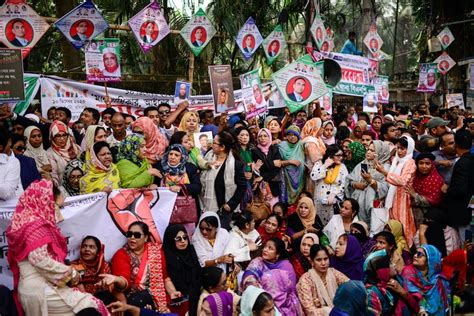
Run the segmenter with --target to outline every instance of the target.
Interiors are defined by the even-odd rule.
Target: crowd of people
[[[169,313],[179,315],[445,315],[452,309],[452,299],[471,283],[472,230],[471,221],[474,204],[474,126],[471,109],[441,108],[426,103],[412,108],[378,106],[378,114],[362,113],[362,104],[343,106],[334,103],[332,116],[318,106],[312,111],[303,109],[291,114],[287,109],[267,115],[264,119],[246,119],[244,114],[215,116],[212,110],[193,111],[185,101],[174,109],[166,103],[146,108],[142,117],[136,117],[108,108],[101,113],[95,108],[85,108],[77,122],[71,121],[71,111],[65,107],[50,108],[46,118],[35,112],[20,116],[12,112],[8,104],[0,105],[0,201],[19,199],[7,231],[9,264],[14,276],[14,293],[2,288],[2,296],[13,295],[16,306],[5,300],[0,307],[9,315],[105,315],[122,312],[131,315],[157,315]],[[119,188],[153,190],[163,186],[195,203],[183,211],[196,222],[168,225],[159,244],[152,235],[148,224],[141,221],[131,223],[125,234],[127,241],[108,262],[103,258],[107,241],[88,235],[81,242],[79,259],[69,262],[66,258],[68,251],[66,240],[57,225],[62,220],[61,209],[67,197],[100,192],[110,193]],[[212,143],[196,145],[194,135],[201,132],[212,132]]]

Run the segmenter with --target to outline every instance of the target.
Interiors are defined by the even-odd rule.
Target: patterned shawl
[[[440,175],[437,170],[434,164],[434,156],[430,153],[428,154],[422,153],[416,158],[416,162],[424,158],[429,158],[432,163],[431,169],[428,174],[421,174],[417,169],[413,182],[413,188],[415,192],[421,195],[428,200],[431,206],[436,206],[442,202],[443,193],[441,189],[444,183],[444,179]]]
[[[305,174],[304,173],[305,164],[304,163],[305,159],[304,146],[302,142],[298,140],[295,144],[293,144],[287,141],[284,141],[278,145],[282,160],[296,160],[300,161],[300,166],[289,165],[283,168],[282,169],[285,181],[282,184],[284,190],[282,190],[282,202],[287,202],[285,203],[291,204],[295,203],[298,197],[302,191],[304,187],[303,183]]]
[[[351,160],[348,160],[344,161],[344,163],[349,173],[351,173],[354,168],[361,162],[365,159],[366,150],[365,149],[363,145],[359,142],[353,141],[355,142],[352,142],[348,145],[349,149],[352,153],[352,157]]]
[[[84,163],[78,159],[74,159],[69,162],[66,166],[63,176],[63,186],[64,188],[70,196],[76,196],[80,194],[80,192],[79,188],[75,188],[71,186],[69,182],[69,178],[71,174],[74,170],[80,170],[83,175]]]
[[[67,126],[63,122],[55,120],[50,127],[50,140],[53,151],[67,162],[76,158],[80,153],[80,148],[75,142],[73,138],[69,133]],[[53,137],[61,133],[68,135],[66,144],[62,147],[60,147],[56,144]]]
[[[113,189],[119,189],[120,177],[119,172],[117,166],[112,163],[108,168],[100,162],[92,147],[89,152],[91,156],[91,163],[85,171],[84,175],[80,181],[80,190],[81,194],[102,192],[104,188],[109,187]]]

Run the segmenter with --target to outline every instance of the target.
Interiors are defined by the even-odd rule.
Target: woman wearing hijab
[[[244,292],[241,299],[240,306],[240,316],[263,316],[268,315],[279,316],[281,315],[275,305],[272,297],[269,293],[262,289],[254,286],[249,286]]]
[[[47,151],[48,159],[52,167],[51,176],[54,184],[59,187],[62,183],[63,176],[67,163],[72,160],[77,158],[80,153],[80,147],[74,142],[74,138],[70,135],[67,127],[62,121],[54,121],[50,127],[50,139],[51,147]]]
[[[289,204],[295,203],[299,195],[302,191],[304,187],[304,173],[305,167],[304,163],[305,159],[304,145],[300,140],[299,127],[292,125],[286,129],[286,141],[281,142],[278,146],[283,164],[289,163],[288,165],[282,168],[283,173],[282,174],[284,178],[282,184],[282,189],[280,201]]]
[[[416,232],[416,228],[412,210],[411,209],[411,201],[410,196],[405,188],[411,185],[416,171],[416,163],[412,158],[415,145],[413,139],[407,136],[403,136],[396,142],[397,153],[388,172],[380,162],[376,162],[376,170],[384,175],[387,181],[390,185],[385,202],[385,207],[390,210],[390,218],[400,221],[405,230],[405,236],[408,242],[408,246],[411,247]]]
[[[81,154],[81,159],[82,161],[87,163],[87,165],[90,161],[90,150],[96,142],[102,141],[106,141],[107,137],[107,134],[104,128],[98,125],[91,125],[87,127],[87,128],[83,142],[84,148],[83,152]]]
[[[189,309],[189,316],[196,315],[198,301],[200,293],[200,286],[199,282],[201,275],[201,268],[193,245],[191,245],[189,237],[185,228],[181,225],[171,225],[166,228],[163,239],[163,248],[166,260],[166,264],[168,268],[168,274],[176,289],[184,296],[189,296],[189,301],[184,303],[175,310],[171,311],[177,313],[184,316]]]
[[[145,155],[149,163],[152,164],[156,163],[163,155],[168,145],[168,141],[165,135],[163,135],[153,121],[153,120],[147,117],[139,117],[136,121],[132,123],[132,131],[137,134],[141,134],[144,135],[145,141]]]
[[[383,117],[379,115],[374,115],[371,122],[370,127],[370,131],[375,135],[375,139],[378,140],[380,139],[380,129],[384,120],[383,121]]]
[[[342,284],[350,280],[349,278],[342,273],[333,268],[329,267],[329,253],[327,249],[319,245],[315,244],[310,248],[310,255],[312,266],[312,268],[301,277],[297,285],[297,292],[303,309],[306,315],[327,315],[334,306],[333,301],[337,288]]]
[[[345,275],[352,280],[363,280],[363,265],[364,259],[360,245],[356,237],[347,234],[343,234],[338,238],[334,257],[331,257],[330,266],[341,272]]]
[[[351,137],[355,142],[359,142],[361,141],[363,132],[367,131],[368,129],[368,125],[366,121],[362,120],[358,120],[353,129],[353,131]]]
[[[121,187],[124,188],[132,188],[157,187],[153,185],[155,175],[156,176],[160,175],[157,169],[152,168],[145,155],[145,140],[143,135],[133,133],[126,136],[120,143],[118,147],[117,160],[117,167],[120,175]]]
[[[417,170],[411,187],[407,187],[406,189],[411,198],[411,203],[416,227],[419,227],[423,222],[425,215],[429,212],[429,208],[438,206],[442,202],[443,194],[442,189],[444,185],[444,180],[438,172],[435,166],[435,156],[429,152],[425,152],[419,154],[415,159]]]
[[[310,250],[311,246],[315,244],[319,244],[319,237],[315,234],[311,233],[307,233],[301,238],[299,247],[297,251],[290,257],[290,261],[294,269],[296,274],[297,280],[312,267],[312,263],[310,257]]]
[[[301,138],[304,145],[304,152],[306,159],[304,162],[306,167],[311,170],[316,163],[322,159],[326,151],[326,147],[321,137],[323,131],[321,127],[322,123],[321,118],[313,118],[305,123],[301,134]],[[307,178],[306,190],[309,192],[314,192],[314,183],[310,181],[309,172]]]
[[[364,315],[366,314],[367,300],[367,293],[364,284],[360,281],[351,280],[344,283],[337,289],[336,294],[333,301],[334,307],[330,312],[329,316],[343,316]]]
[[[252,158],[255,163],[254,168],[254,172],[257,176],[254,181],[254,183],[258,183],[258,189],[261,192],[254,191],[254,196],[261,193],[271,205],[275,204],[277,202],[281,192],[280,185],[281,187],[281,181],[280,168],[290,165],[290,163],[283,164],[281,155],[277,146],[272,144],[272,134],[269,129],[264,128],[259,130],[257,137],[257,146],[252,151]]]
[[[344,164],[346,167],[349,173],[351,173],[356,166],[365,159],[366,153],[366,151],[364,147],[361,143],[357,141],[353,141],[348,145],[348,149],[345,153],[346,158],[345,156]]]
[[[34,159],[38,170],[43,178],[51,179],[51,175],[52,167],[49,161],[48,156],[46,151],[43,147],[42,134],[41,130],[36,126],[30,126],[25,129],[24,134],[26,141],[26,149],[23,155]]]
[[[359,218],[370,225],[372,209],[380,204],[387,194],[390,185],[385,181],[385,177],[375,169],[375,161],[379,161],[385,168],[389,168],[388,160],[390,159],[390,152],[389,145],[381,141],[373,141],[367,150],[366,156],[365,160],[358,164],[346,179],[346,185],[345,192],[347,197],[350,197],[358,201],[360,207]]]
[[[406,284],[409,293],[419,301],[419,315],[447,315],[449,311],[449,300],[450,288],[448,280],[441,274],[441,254],[433,245],[422,245],[414,255],[412,264],[404,268],[402,275],[403,279]]]
[[[186,132],[182,131],[177,131],[170,137],[170,141],[169,145],[180,144],[184,146],[188,154],[188,161],[196,166],[202,170],[206,170],[210,168],[210,164],[203,157],[199,148],[195,147],[191,139]]]
[[[395,251],[396,251],[398,255],[402,257],[405,264],[411,263],[411,256],[407,241],[406,242],[405,234],[403,230],[403,226],[400,221],[395,220],[391,219],[385,224],[384,231],[392,233],[395,239],[396,247]]]
[[[368,298],[368,310],[376,315],[394,315],[396,299],[391,291],[390,292],[388,286],[390,279],[390,257],[386,250],[379,250],[370,254],[364,262],[364,271],[365,275],[364,282],[366,287]]]
[[[109,145],[105,142],[100,141],[94,144],[90,151],[91,159],[89,167],[86,167],[86,171],[80,181],[80,192],[84,194],[102,192],[107,192],[109,193],[113,190],[119,188],[120,180],[119,172],[116,166],[112,161],[112,157]]]
[[[80,180],[84,174],[84,163],[78,159],[74,159],[69,162],[66,166],[63,177],[63,184],[60,188],[65,197],[74,196],[80,195]]]
[[[311,173],[311,179],[316,182],[316,188],[314,194],[314,201],[323,225],[328,223],[334,213],[334,206],[338,201],[342,201],[344,197],[345,180],[348,174],[346,166],[342,163],[343,153],[337,145],[330,145],[327,149],[322,161],[318,161],[314,166]]]
[[[76,314],[82,310],[93,309],[102,315],[110,315],[102,302],[96,299],[90,294],[72,290],[66,283],[76,286],[80,280],[80,274],[73,268],[64,264],[68,250],[66,241],[56,224],[63,220],[59,209],[64,203],[64,198],[51,181],[44,179],[33,183],[27,188],[20,198],[7,230],[8,246],[8,261],[14,277],[14,286],[18,296],[15,298],[20,314],[33,315],[49,315],[48,311],[63,315],[69,315]]]
[[[375,246],[376,241],[372,238],[369,235],[370,231],[368,225],[363,221],[356,221],[351,224],[351,229],[350,231],[351,235],[355,236],[359,242],[360,243],[364,258],[366,258],[373,250]]]
[[[201,307],[200,315],[223,316],[233,316],[233,295],[225,291],[222,291],[217,293],[209,294],[204,300]]]
[[[333,122],[334,121],[329,120],[325,121],[322,125],[322,129],[323,131],[321,137],[322,140],[326,146],[332,145],[336,143],[335,134],[336,136],[336,128]]]

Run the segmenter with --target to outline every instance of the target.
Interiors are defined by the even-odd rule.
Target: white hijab
[[[401,137],[406,139],[408,143],[407,151],[406,155],[402,158],[399,157],[397,153],[390,167],[389,172],[397,175],[401,175],[402,170],[406,162],[413,157],[413,153],[415,148],[415,142],[411,137],[403,136]],[[393,206],[393,202],[395,194],[397,187],[391,184],[390,185],[385,202],[385,207],[390,208]]]
[[[194,233],[192,240],[192,243],[194,247],[200,263],[203,268],[206,261],[210,260],[214,260],[223,255],[229,238],[229,234],[228,231],[222,228],[220,222],[218,215],[214,212],[208,211],[202,214],[198,222],[198,226]],[[211,216],[217,219],[218,224],[214,246],[211,246],[209,240],[204,237],[200,231],[199,226],[202,220],[206,218]],[[221,268],[225,271],[226,265],[224,264],[220,264],[217,266]]]
[[[41,130],[36,126],[30,126],[25,129],[24,134],[25,139],[26,137],[26,149],[24,153],[25,156],[29,157],[34,159],[37,167],[40,172],[42,166],[50,164],[47,154],[43,147],[43,143],[37,148],[35,148],[31,145],[30,140],[31,133],[36,129],[40,131],[41,134]]]

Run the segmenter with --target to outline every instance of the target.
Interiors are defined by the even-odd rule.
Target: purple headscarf
[[[362,281],[364,277],[363,269],[363,265],[364,259],[361,247],[359,242],[356,237],[351,235],[347,235],[347,242],[345,254],[342,258],[336,257],[335,256],[330,259],[330,266],[343,273],[352,280],[358,280]]]
[[[211,294],[205,298],[209,304],[213,316],[233,316],[233,295],[225,291],[220,292]]]

